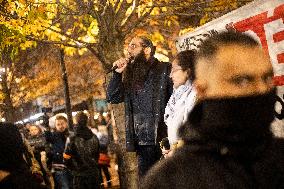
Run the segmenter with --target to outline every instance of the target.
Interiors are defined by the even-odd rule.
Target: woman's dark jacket
[[[113,71],[113,76],[110,81],[107,90],[107,99],[109,103],[115,104],[123,102],[125,103],[125,114],[126,136],[126,147],[127,151],[135,151],[135,145],[154,145],[167,135],[167,131],[166,126],[163,120],[164,111],[169,98],[171,96],[173,84],[169,77],[171,69],[170,64],[160,62],[155,58],[151,66],[143,86],[140,91],[126,90],[122,78],[122,74]]]

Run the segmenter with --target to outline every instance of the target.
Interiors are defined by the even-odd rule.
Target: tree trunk
[[[115,149],[118,160],[118,169],[120,184],[120,188],[123,189],[137,189],[138,187],[138,167],[137,162],[136,153],[127,152],[126,149],[126,144],[125,123],[125,114],[124,103],[119,103],[121,104],[111,104],[112,111],[114,118],[115,121],[114,130],[116,132],[117,138],[116,148]],[[107,82],[108,84],[111,77],[111,74],[107,74]]]
[[[64,50],[62,49],[60,49],[60,64],[62,73],[62,77],[64,88],[65,105],[66,109],[65,111],[67,115],[68,121],[68,125],[70,130],[73,131],[73,123],[71,107],[70,96],[69,90],[68,79],[65,63],[64,58]]]
[[[116,146],[116,152],[118,160],[118,168],[120,184],[120,189],[137,189],[138,187],[137,161],[136,157],[136,153],[132,153],[126,152],[126,144],[125,125],[124,104],[122,103],[117,105],[112,105],[112,108],[115,121],[115,125],[114,128],[117,132],[118,139],[118,143]],[[111,37],[112,33],[106,33],[105,37],[110,39],[110,37],[115,40],[102,40],[104,36],[101,36],[101,43],[99,47],[100,56],[104,58],[103,66],[106,72],[112,67],[112,63],[116,60],[123,56],[123,47],[125,39],[120,36],[113,36]],[[111,77],[111,73],[106,76],[106,82],[107,86]]]
[[[93,99],[93,98],[94,97],[89,97],[87,100],[87,104],[90,116],[90,123],[89,123],[91,127],[95,126],[94,115]]]
[[[124,105],[123,103],[115,105],[112,105],[113,113],[115,121],[115,129],[118,136],[117,149],[116,149],[118,160],[119,171],[120,187],[122,189],[137,189],[138,187],[137,161],[135,152],[126,152],[126,148],[125,129],[125,122]]]
[[[12,102],[11,96],[11,92],[8,86],[8,84],[6,72],[5,72],[3,73],[2,74],[2,89],[4,96],[4,116],[7,122],[12,122],[12,123],[16,121],[15,113],[15,109]]]

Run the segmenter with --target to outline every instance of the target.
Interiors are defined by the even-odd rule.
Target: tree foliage
[[[0,88],[0,109],[5,118],[10,121],[14,121],[18,119],[15,110],[19,110],[20,106],[25,103],[36,100],[38,97],[42,97],[40,101],[42,106],[56,106],[64,104],[63,97],[63,85],[61,81],[61,76],[59,64],[59,52],[58,48],[51,44],[38,43],[36,47],[35,46],[27,47],[21,40],[21,35],[14,30],[7,28],[4,24],[0,25],[1,33],[1,38],[0,59],[1,67],[0,71],[1,75]],[[87,99],[100,92],[98,91],[103,91],[101,83],[103,82],[102,69],[97,60],[98,59],[90,58],[90,54],[86,54],[83,56],[76,56],[67,58],[67,72],[70,73],[70,80],[72,91],[71,95],[73,102],[79,102]]]
[[[22,61],[17,60],[20,51],[22,53],[41,44],[57,45],[65,50],[68,55],[82,55],[89,50],[102,64],[105,70],[110,68],[113,61],[123,54],[124,41],[136,35],[148,35],[154,42],[160,57],[172,57],[172,53],[175,54],[174,39],[182,32],[188,31],[195,27],[205,23],[216,17],[240,6],[249,1],[225,0],[214,1],[202,0],[204,1],[190,0],[181,1],[175,0],[65,0],[0,0],[1,47],[1,51],[4,56],[6,66],[13,67],[19,67],[11,64]],[[18,76],[17,81],[30,88],[33,92],[22,95],[29,99],[57,90],[59,82],[51,81],[49,73],[53,73],[50,66],[46,66],[35,70],[41,70],[35,78],[28,76]],[[31,84],[35,84],[36,79],[41,87],[37,87],[36,90],[32,89]],[[16,101],[21,102],[22,97],[16,97]],[[27,87],[15,87],[27,91]],[[72,69],[68,73],[73,74]],[[49,83],[47,86],[43,83]],[[36,72],[32,74],[34,76]]]
[[[1,65],[0,72],[1,76],[0,83],[0,96],[1,110],[6,114],[5,116],[9,121],[13,121],[14,113],[14,108],[29,99],[27,97],[29,90],[27,87],[26,82],[28,79],[27,77],[28,73],[36,62],[38,61],[37,53],[41,50],[40,46],[36,49],[30,49],[22,50],[21,43],[18,38],[14,39],[15,36],[19,35],[17,31],[8,28],[4,25],[0,25],[0,30],[2,35],[0,37],[0,67]]]
[[[87,53],[83,55],[70,56],[66,58],[66,64],[67,72],[69,80],[70,93],[71,99],[73,103],[80,102],[89,98],[96,95],[101,97],[103,92],[102,84],[104,81],[102,67],[99,65],[98,60],[94,59],[92,55]],[[59,48],[51,48],[47,52],[42,58],[39,64],[34,67],[34,74],[37,76],[30,81],[31,84],[38,86],[33,88],[34,97],[45,96],[48,101],[44,103],[52,106],[62,105],[62,97],[64,96],[63,89],[63,85],[61,79],[61,74],[59,60]]]
[[[79,48],[79,53],[82,54],[88,49],[101,61],[105,69],[108,69],[113,61],[123,54],[123,47],[125,39],[142,32],[146,32],[157,43],[159,52],[167,55],[165,49],[168,37],[172,35],[177,36],[180,30],[192,26],[197,26],[206,22],[215,17],[234,9],[249,1],[225,0],[214,1],[204,0],[186,0],[182,1],[174,0],[76,0],[3,0],[1,4],[1,14],[0,21],[9,27],[14,29],[24,36],[22,39],[24,43],[23,47],[30,46],[39,41],[55,44],[64,45],[67,53],[72,55],[78,51],[74,48]]]

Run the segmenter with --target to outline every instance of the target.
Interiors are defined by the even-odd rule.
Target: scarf
[[[173,90],[173,93],[170,98],[167,105],[165,112],[165,119],[169,118],[169,117],[173,118],[174,116],[176,102],[180,99],[181,99],[182,95],[189,90],[191,91],[192,89],[192,85],[190,81],[188,80],[185,84],[180,86],[176,89]]]

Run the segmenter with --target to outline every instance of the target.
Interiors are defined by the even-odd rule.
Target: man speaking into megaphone
[[[127,51],[128,52],[127,56],[119,59],[113,63],[113,75],[107,88],[107,99],[109,103],[115,104],[123,102],[125,103],[125,108],[126,142],[126,149],[130,152],[137,152],[138,161],[139,177],[144,176],[147,171],[153,164],[159,160],[162,154],[159,146],[159,142],[163,138],[167,136],[167,129],[163,119],[164,111],[169,98],[171,96],[173,83],[170,78],[171,65],[168,63],[164,63],[159,61],[154,57],[155,51],[152,41],[145,37],[134,37],[129,44]]]

